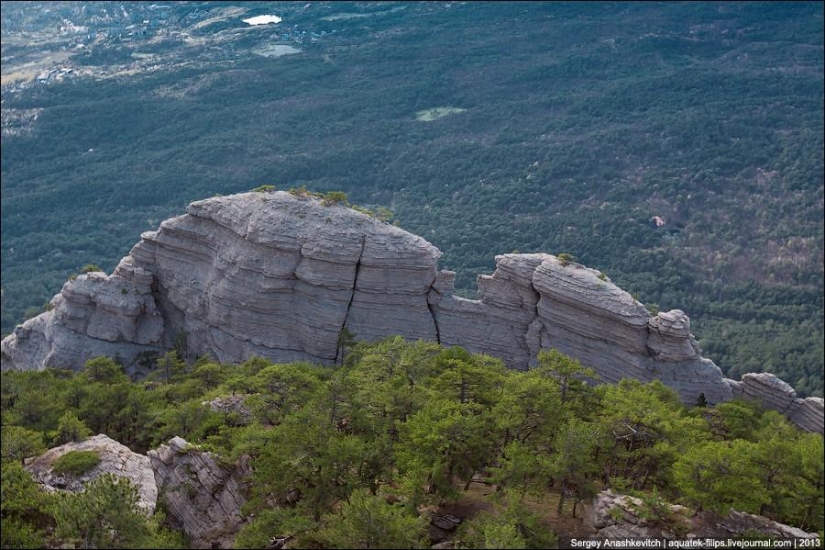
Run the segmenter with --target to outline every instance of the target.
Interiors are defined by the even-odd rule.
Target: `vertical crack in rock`
[[[344,357],[340,338],[351,325],[363,340],[376,340],[395,333],[498,356],[511,368],[535,367],[539,350],[553,347],[597,371],[605,383],[630,377],[645,382],[656,378],[677,391],[686,402],[693,403],[701,391],[709,402],[724,402],[735,396],[751,398],[783,413],[804,430],[822,433],[824,401],[820,398],[800,399],[789,385],[766,373],[744,375],[741,381],[726,380],[714,362],[704,358],[690,331],[689,317],[679,309],[654,316],[599,272],[578,264],[569,270],[552,254],[505,254],[496,257],[496,272],[479,278],[480,301],[454,296],[455,272],[440,270],[429,280],[441,252],[422,239],[344,208],[328,209],[318,198],[293,196],[283,191],[270,194],[250,193],[207,199],[190,204],[185,215],[165,220],[157,231],[146,232],[110,276],[93,272],[66,283],[50,303],[55,308],[25,322],[0,343],[0,367],[33,370],[55,367],[78,370],[93,356],[122,357],[131,375],[139,372],[141,353],[164,353],[173,346],[171,330],[188,331],[188,348],[199,355],[209,353],[223,363],[238,363],[255,354],[282,362],[307,361],[327,363]],[[419,300],[426,299],[428,314],[424,313]]]
[[[361,266],[361,259],[364,252],[366,240],[366,234],[362,236],[361,249],[357,258],[355,271],[352,288],[352,292],[339,333],[338,345],[336,345],[336,352],[334,361],[337,365],[341,349],[341,339],[343,331],[346,327],[348,318],[351,310],[357,288],[358,279]]]
[[[531,274],[529,283],[529,287],[535,294],[537,298],[534,304],[532,304],[532,312],[533,316],[531,320],[525,327],[523,337],[524,346],[527,352],[528,360],[527,369],[538,366],[538,354],[541,349],[540,334],[536,334],[535,337],[538,341],[535,345],[531,346],[531,332],[537,320],[539,320],[538,307],[538,303],[541,298],[541,295],[533,283],[533,276],[537,268],[536,266]]]
[[[429,296],[430,292],[438,292],[433,289],[431,285],[426,294],[427,298],[426,301],[427,307],[432,318],[434,326],[435,332],[436,342],[441,345],[441,338],[439,326],[436,314],[434,310],[432,305],[429,300]]]

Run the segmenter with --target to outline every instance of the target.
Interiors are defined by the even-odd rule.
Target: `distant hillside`
[[[355,203],[389,208],[403,228],[427,238],[444,252],[442,266],[458,271],[456,286],[472,297],[477,274],[492,271],[495,254],[504,251],[570,253],[649,304],[685,309],[705,354],[734,379],[748,371],[772,371],[805,395],[823,395],[823,17],[820,3],[423,3],[419,4],[305,3],[281,5],[281,24],[249,27],[242,18],[271,13],[271,3],[228,3],[146,4],[123,2],[123,13],[104,3],[87,9],[59,2],[52,12],[20,2],[3,8],[2,273],[2,332],[42,308],[70,274],[93,262],[109,272],[139,236],[195,199],[247,190],[267,182],[286,187],[303,184],[314,191],[344,190]],[[47,50],[61,69],[30,85],[11,79],[10,65],[43,58]],[[59,34],[62,50],[36,32]],[[64,18],[85,31],[67,31]],[[285,56],[279,44],[301,50]]]

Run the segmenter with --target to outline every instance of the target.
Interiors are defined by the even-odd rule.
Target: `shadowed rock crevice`
[[[121,358],[130,373],[136,372],[139,353],[168,351],[175,332],[186,331],[189,352],[195,356],[209,354],[230,365],[258,355],[276,362],[307,361],[331,365],[339,359],[339,340],[345,327],[361,341],[373,341],[395,334],[410,340],[429,340],[499,357],[512,369],[534,367],[540,349],[554,348],[595,370],[602,381],[612,383],[628,377],[645,382],[657,379],[674,389],[685,403],[696,404],[702,393],[709,404],[726,401],[737,395],[757,400],[787,415],[796,424],[810,431],[823,431],[823,400],[798,398],[791,388],[769,373],[737,382],[725,379],[719,367],[701,356],[685,312],[674,310],[651,316],[646,308],[599,271],[546,254],[507,254],[496,256],[495,272],[479,276],[477,301],[453,295],[455,272],[436,269],[442,252],[422,238],[341,205],[326,205],[314,198],[294,196],[286,192],[252,193],[194,201],[184,215],[164,221],[157,231],[146,232],[110,276],[93,272],[66,283],[52,302],[55,309],[27,321],[2,342],[2,368],[37,369],[54,366],[79,370],[89,358],[103,355]]]
[[[366,243],[366,238],[364,237],[361,241],[361,248],[356,262],[354,278],[353,277],[352,291],[341,328],[341,332],[339,332],[339,343],[341,340],[343,335],[343,331],[348,328],[347,323],[352,307],[353,300],[355,296],[355,290],[358,286],[358,280],[361,267],[361,261]],[[337,365],[339,359],[340,349],[340,345],[336,347],[336,353],[334,361]]]
[[[430,302],[429,293],[427,295],[427,307],[430,314],[432,318],[435,331],[435,340],[438,344],[442,343],[438,321],[438,319],[436,315],[432,305]]]

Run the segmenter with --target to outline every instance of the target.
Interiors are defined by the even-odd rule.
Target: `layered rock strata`
[[[138,490],[138,506],[149,515],[154,512],[158,495],[154,474],[147,456],[132,452],[129,448],[103,434],[99,434],[79,442],[70,442],[51,449],[38,457],[26,460],[25,468],[37,482],[41,483],[48,490],[66,490],[76,492],[83,491],[86,484],[104,474],[110,474],[128,479]],[[72,451],[95,451],[99,457],[99,464],[82,475],[62,474],[54,471],[53,467],[55,460]]]
[[[791,421],[800,426],[804,426],[808,431],[823,432],[825,421],[823,417],[823,399],[817,397],[802,399],[797,397],[795,390],[788,384],[770,373],[748,373],[743,376],[741,381],[726,380],[732,388],[733,395],[760,402],[766,407],[786,415]]]
[[[173,524],[187,535],[192,548],[231,548],[234,538],[244,521],[240,508],[247,502],[244,495],[246,479],[251,472],[247,456],[234,465],[221,465],[214,454],[194,449],[181,437],[174,437],[168,443],[148,452],[148,456],[162,500]]]
[[[40,369],[53,366],[79,369],[91,356],[106,355],[119,358],[133,373],[139,369],[139,357],[164,352],[183,339],[191,355],[210,354],[223,363],[236,363],[258,355],[280,362],[303,360],[331,364],[338,360],[340,338],[345,327],[360,340],[370,341],[398,333],[409,340],[426,339],[500,357],[511,368],[526,369],[535,364],[539,350],[553,347],[594,369],[605,383],[628,377],[644,381],[658,379],[676,390],[686,403],[727,401],[736,395],[754,398],[782,411],[805,430],[822,431],[823,400],[790,398],[782,384],[725,380],[719,368],[700,354],[684,311],[674,310],[651,316],[645,307],[599,272],[548,254],[508,254],[497,256],[494,274],[479,276],[479,300],[469,300],[453,295],[454,272],[436,270],[440,251],[423,239],[341,205],[330,205],[316,199],[279,192],[243,194],[192,202],[185,215],[164,221],[158,231],[148,232],[109,276],[93,272],[68,282],[52,301],[53,310],[27,321],[2,342],[3,368]]]

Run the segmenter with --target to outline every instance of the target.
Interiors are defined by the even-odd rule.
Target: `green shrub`
[[[351,208],[361,213],[371,217],[374,218],[376,217],[374,212],[373,212],[367,208],[357,205],[352,205]]]
[[[264,184],[266,185],[261,185],[257,187],[252,190],[254,192],[259,192],[264,193],[269,192],[273,192],[276,190],[276,186],[268,184]]]
[[[100,461],[99,453],[96,451],[70,451],[57,459],[53,464],[52,468],[54,472],[61,474],[70,474],[75,476],[79,476],[84,474],[96,467]]]
[[[619,522],[623,519],[625,514],[623,509],[619,506],[614,506],[616,507],[611,508],[608,512],[609,517],[615,522]]]
[[[326,206],[330,206],[336,204],[340,204],[349,205],[348,198],[347,194],[343,192],[339,191],[330,191],[323,195],[323,204]]]
[[[81,270],[81,274],[86,274],[92,272],[99,272],[103,270],[95,264],[86,264]]]
[[[24,319],[27,320],[32,318],[35,317],[41,313],[41,310],[35,306],[31,306],[24,311]]]
[[[568,253],[561,253],[557,255],[557,257],[563,266],[565,266],[570,265],[568,264],[576,261],[576,260],[574,256]]]
[[[308,190],[305,185],[301,185],[300,187],[296,188],[291,188],[287,191],[292,195],[301,198],[305,198],[314,197],[319,198],[323,196],[319,193],[313,192]]]
[[[376,218],[382,221],[387,222],[393,218],[394,214],[388,209],[384,207],[378,206],[376,213]]]
[[[61,445],[73,441],[81,441],[91,435],[91,430],[71,411],[66,411],[60,418],[58,422],[58,428],[53,434],[54,445]]]

